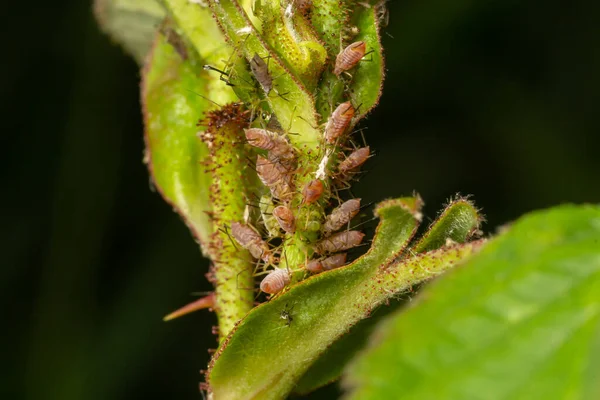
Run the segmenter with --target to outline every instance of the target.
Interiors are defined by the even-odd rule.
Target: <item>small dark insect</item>
[[[288,200],[293,193],[291,182],[291,177],[287,168],[283,165],[275,161],[271,161],[261,156],[257,156],[256,169],[258,176],[262,183],[269,188],[273,197],[277,198],[283,201]]]
[[[283,158],[288,160],[294,158],[294,152],[292,147],[286,139],[286,138],[277,133],[265,129],[255,128],[248,129],[245,129],[245,135],[250,145],[269,151],[269,156],[272,156],[276,158]]]
[[[331,270],[342,266],[346,263],[347,255],[346,253],[339,253],[323,259],[312,260],[304,267],[309,271],[316,274],[321,272]]]
[[[295,230],[295,218],[292,212],[288,207],[284,206],[278,206],[273,209],[273,215],[283,230],[288,233],[293,233]]]
[[[268,70],[268,67],[264,60],[256,53],[250,61],[250,67],[256,79],[259,83],[262,88],[267,96],[273,88],[273,80]]]
[[[360,209],[360,199],[352,199],[343,203],[332,211],[326,218],[324,225],[324,235],[328,236],[332,233],[338,230],[349,222],[353,218],[354,218]]]
[[[351,44],[344,49],[337,55],[334,70],[334,74],[338,76],[342,73],[354,67],[364,56],[366,52],[366,43],[363,41],[359,41]]]
[[[293,317],[291,313],[293,306],[292,308],[288,308],[288,305],[286,304],[284,309],[280,312],[280,318],[286,321],[286,326],[290,327],[289,326],[291,325],[293,321]]]
[[[321,196],[324,190],[324,186],[322,180],[316,179],[307,183],[304,188],[302,192],[304,203],[311,204],[317,201]]]
[[[273,259],[273,256],[268,245],[261,237],[251,226],[237,222],[231,222],[231,233],[235,240],[243,247],[248,250],[253,257],[257,259],[261,259],[266,262],[272,263]]]
[[[324,239],[314,245],[314,251],[320,254],[329,253],[335,253],[346,250],[359,245],[362,241],[365,235],[361,232],[357,231],[344,231]]]
[[[333,145],[337,139],[345,132],[355,114],[355,110],[350,101],[341,104],[336,108],[330,117],[326,125],[324,135],[326,142]]]
[[[370,153],[370,149],[367,145],[367,147],[360,148],[354,151],[346,157],[346,159],[341,162],[338,167],[338,170],[341,175],[345,175],[355,169],[359,167],[369,158]]]
[[[290,276],[287,270],[278,268],[272,271],[261,281],[260,286],[260,290],[266,293],[270,294],[274,294],[280,292],[290,281]]]

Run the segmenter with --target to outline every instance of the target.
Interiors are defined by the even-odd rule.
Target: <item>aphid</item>
[[[360,209],[360,199],[352,199],[343,203],[332,211],[326,218],[324,225],[324,235],[327,236],[334,232],[338,230],[349,222],[353,218],[354,218]]]
[[[302,192],[304,203],[311,204],[317,201],[321,196],[324,190],[324,186],[322,180],[316,179],[307,183],[304,188]]]
[[[231,233],[235,240],[243,247],[248,250],[253,257],[257,259],[262,259],[263,261],[271,263],[273,260],[273,256],[268,245],[254,229],[248,225],[237,222],[231,222]]]
[[[331,236],[322,240],[314,245],[314,251],[320,254],[327,253],[335,253],[346,250],[359,245],[362,241],[365,235],[361,232],[357,231],[344,231]]]
[[[351,44],[344,49],[337,55],[334,70],[334,74],[338,76],[342,73],[354,67],[364,56],[366,52],[366,43],[363,41],[359,41]]]
[[[285,138],[277,133],[265,129],[255,128],[251,128],[249,129],[245,129],[245,135],[250,145],[269,151],[269,156],[273,156],[277,158],[292,159],[294,158],[293,148]]]
[[[346,263],[347,255],[346,253],[339,253],[323,259],[312,260],[304,267],[310,272],[315,273],[319,273],[325,271],[331,270],[342,266]]]
[[[273,88],[273,80],[268,70],[268,67],[264,60],[256,53],[250,61],[250,67],[256,79],[259,83],[262,88],[267,96]]]
[[[284,206],[278,206],[273,209],[273,215],[283,230],[288,233],[293,233],[295,230],[295,218],[292,212],[288,207]]]
[[[286,201],[293,193],[289,174],[287,168],[283,165],[275,161],[271,161],[261,156],[257,156],[256,169],[258,176],[262,183],[269,188],[273,197]]]
[[[326,125],[324,135],[326,142],[333,145],[339,137],[345,132],[355,114],[355,110],[350,101],[341,104],[334,110]]]
[[[290,283],[290,276],[287,270],[278,268],[272,271],[261,281],[260,286],[260,290],[266,293],[270,294],[274,294],[280,292],[286,285]]]
[[[360,148],[354,151],[346,157],[346,159],[341,162],[338,167],[338,170],[340,174],[344,175],[353,170],[359,167],[369,158],[370,153],[370,149],[367,145],[367,147]]]

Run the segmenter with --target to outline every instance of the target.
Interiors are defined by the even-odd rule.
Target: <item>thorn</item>
[[[207,296],[203,297],[188,304],[167,315],[162,320],[166,322],[190,313],[201,309],[210,308],[214,307],[215,299],[215,293],[213,292]]]

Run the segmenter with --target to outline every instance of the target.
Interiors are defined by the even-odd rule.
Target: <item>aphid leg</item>
[[[226,234],[236,250],[240,250],[239,249],[237,246],[236,242],[231,236],[229,233],[229,229],[227,225],[225,225],[221,228],[218,228],[219,231]]]
[[[247,290],[254,291],[257,289],[253,287],[251,288],[241,287],[239,284],[239,275],[241,275],[243,273],[248,271],[245,269],[240,271],[236,274],[236,289],[241,290]]]
[[[185,89],[188,91],[210,102],[214,104],[220,108],[224,107],[223,106],[216,102],[203,95],[196,92],[190,89]]]

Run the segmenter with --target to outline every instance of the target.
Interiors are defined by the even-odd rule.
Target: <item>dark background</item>
[[[2,105],[2,264],[0,280],[2,307],[2,363],[0,395],[3,399],[199,399],[197,384],[215,341],[210,332],[215,319],[207,311],[163,324],[161,316],[192,299],[189,293],[210,289],[204,277],[207,266],[183,223],[150,187],[147,171],[142,163],[143,139],[138,97],[138,67],[99,31],[86,0],[54,2],[12,2],[3,6]],[[368,175],[356,186],[355,194],[369,202],[418,191],[427,202],[426,213],[432,218],[446,199],[455,193],[471,194],[487,216],[486,232],[526,212],[566,202],[599,202],[600,145],[598,107],[600,103],[600,1],[568,1],[394,0],[389,4],[391,17],[384,40],[388,72],[382,103],[365,123],[368,142],[378,153],[370,163]]]

